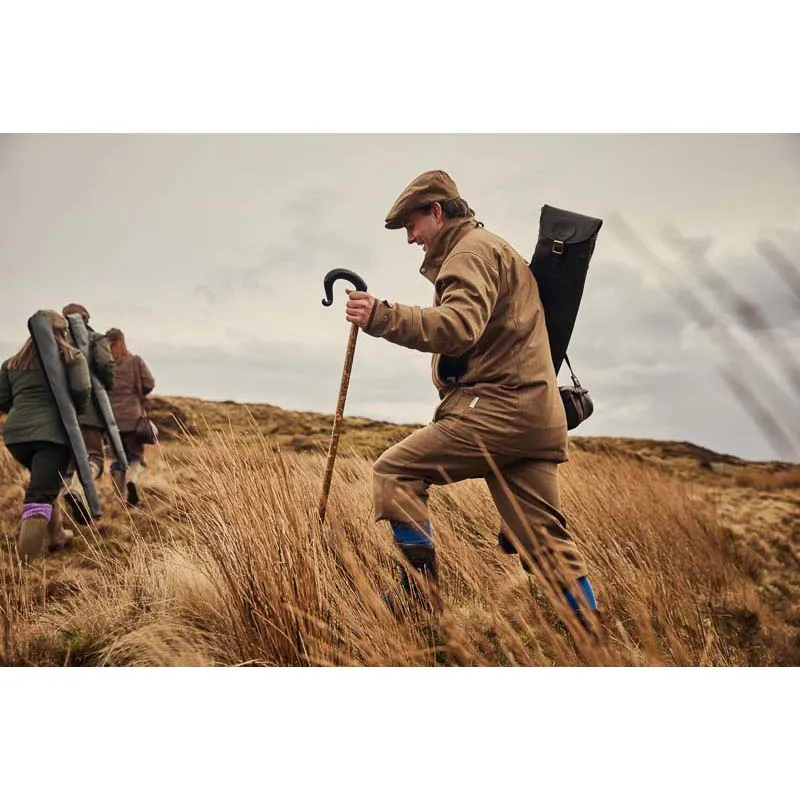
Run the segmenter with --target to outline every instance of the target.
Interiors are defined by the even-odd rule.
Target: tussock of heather
[[[372,520],[371,459],[345,447],[338,458],[324,526],[316,516],[326,456],[318,452],[287,452],[252,426],[247,436],[223,428],[174,438],[149,452],[142,508],[126,509],[106,476],[99,482],[105,513],[98,525],[81,527],[73,549],[21,570],[12,554],[25,475],[0,448],[0,521],[4,532],[0,589],[0,662],[9,665],[393,665],[397,666],[762,665],[799,664],[796,621],[787,603],[773,602],[763,586],[763,560],[727,521],[714,492],[625,452],[574,450],[560,476],[567,519],[589,562],[602,613],[596,635],[587,634],[542,577],[525,574],[517,557],[505,556],[496,545],[499,518],[481,480],[432,489],[432,517],[440,555],[443,610],[435,615],[409,603],[398,589],[399,571],[388,525]]]

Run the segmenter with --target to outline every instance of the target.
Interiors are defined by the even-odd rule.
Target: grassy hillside
[[[569,523],[587,556],[602,609],[601,640],[587,637],[543,583],[524,574],[517,557],[504,556],[496,547],[497,515],[482,480],[432,490],[432,515],[440,551],[444,611],[436,617],[410,609],[394,616],[381,597],[387,592],[395,596],[398,574],[388,525],[372,520],[370,469],[373,457],[414,428],[346,416],[325,525],[320,527],[316,512],[333,416],[289,411],[274,406],[207,402],[191,398],[155,397],[152,412],[163,434],[160,446],[148,449],[142,508],[128,509],[115,494],[106,475],[100,481],[104,519],[80,532],[72,549],[21,571],[12,555],[25,477],[4,449],[0,449],[0,606],[0,664],[253,664],[800,665],[800,558],[800,466],[749,462],[684,443],[591,437],[571,439],[571,460],[562,470],[562,496]]]

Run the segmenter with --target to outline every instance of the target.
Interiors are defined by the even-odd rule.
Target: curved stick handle
[[[367,284],[361,277],[351,270],[339,268],[329,271],[324,278],[324,290],[327,298],[322,300],[323,306],[331,306],[333,302],[333,298],[332,291],[334,282],[338,279],[343,279],[351,281],[358,291],[367,291]]]

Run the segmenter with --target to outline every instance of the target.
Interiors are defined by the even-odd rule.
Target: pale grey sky
[[[800,318],[796,298],[754,248],[760,238],[770,239],[800,265],[800,137],[787,135],[696,134],[692,135],[543,134],[67,135],[0,136],[0,358],[8,357],[24,339],[26,318],[36,309],[80,302],[89,308],[95,328],[119,327],[153,369],[159,393],[271,403],[298,410],[334,411],[348,330],[344,317],[344,285],[338,284],[333,307],[322,307],[322,280],[328,269],[345,266],[361,274],[377,297],[428,306],[433,287],[417,273],[422,252],[405,244],[405,233],[383,229],[384,214],[409,180],[427,168],[447,169],[482,221],[529,258],[536,239],[540,207],[545,203],[604,218],[570,350],[572,364],[595,400],[595,414],[575,433],[685,440],[748,458],[800,457],[776,450],[725,387],[717,368],[731,367],[774,407],[786,426],[797,426],[798,396],[774,361],[700,283],[701,271],[666,243],[664,227],[671,224],[690,239],[705,240],[707,260],[738,290],[763,307],[784,350],[800,362]],[[437,400],[429,377],[429,357],[364,335],[359,337],[346,413],[401,422],[428,422]],[[694,289],[715,313],[734,348],[725,350],[676,300],[669,288]],[[664,272],[629,245],[616,218],[634,230],[668,269]],[[757,364],[785,390],[770,390]]]

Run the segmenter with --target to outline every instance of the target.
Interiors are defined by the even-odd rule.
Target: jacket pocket
[[[454,356],[440,355],[436,366],[437,376],[442,385],[451,386],[457,384],[458,380],[466,373],[468,367],[469,357],[465,356],[454,357]]]
[[[479,394],[467,388],[459,387],[450,392],[442,401],[436,409],[433,421],[436,422],[446,419],[459,419],[472,410],[477,409],[481,399]]]

